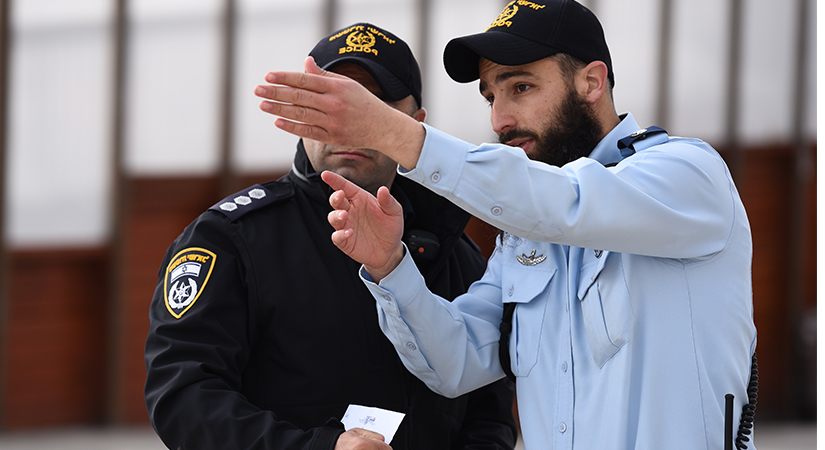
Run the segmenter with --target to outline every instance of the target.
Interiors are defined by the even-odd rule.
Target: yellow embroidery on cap
[[[375,35],[376,35],[383,38],[386,42],[390,44],[394,44],[396,41],[390,38],[384,34],[384,33],[377,29],[372,27],[368,27],[367,30]]]
[[[372,48],[375,44],[376,39],[374,35],[368,31],[364,32],[359,30],[350,34],[346,39],[347,47],[343,47],[339,49],[339,54],[354,52],[372,53],[378,56],[378,51]]]
[[[543,9],[547,5],[542,5],[538,4],[525,0],[519,0],[515,3],[522,6],[526,6],[535,10]]]
[[[351,27],[341,31],[338,33],[334,35],[329,38],[329,42],[331,42],[339,38],[344,35],[351,33],[354,30],[363,30],[364,26],[360,25],[356,25],[356,26]]]
[[[515,5],[516,1],[514,0],[509,3],[502,11],[499,15],[485,31],[495,27],[501,27],[505,26],[508,27],[512,25],[512,21],[508,21],[518,12],[518,6]]]
[[[542,9],[547,5],[542,5],[525,0],[513,0],[506,6],[499,15],[485,31],[495,27],[510,27],[512,23],[511,19],[515,16],[519,9],[518,6],[524,6],[536,10]]]
[[[373,27],[365,27],[362,25],[357,25],[346,29],[330,37],[329,40],[331,42],[347,34],[346,41],[347,47],[339,48],[339,54],[343,54],[353,52],[371,53],[377,56],[379,51],[373,48],[376,42],[376,36],[380,37],[389,44],[396,44],[395,40],[390,38],[379,30]]]

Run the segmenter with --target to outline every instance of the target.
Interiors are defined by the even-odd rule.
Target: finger
[[[322,180],[326,182],[331,188],[337,191],[342,191],[347,199],[353,198],[355,196],[362,190],[360,187],[338,174],[330,171],[324,171],[321,175]]]
[[[299,122],[295,122],[282,118],[277,118],[274,123],[277,128],[299,137],[323,142],[328,140],[329,134],[324,128],[317,126]]]
[[[259,109],[270,114],[280,116],[292,120],[325,127],[330,118],[327,112],[331,110],[321,95],[299,90],[274,86],[259,86],[256,90],[256,95],[263,99],[259,105]]]
[[[338,230],[332,233],[331,238],[333,243],[339,248],[343,250],[349,237],[353,235],[354,231],[351,229],[344,229],[342,230]]]
[[[342,176],[336,173],[331,171],[326,170],[321,172],[321,177],[324,182],[330,186],[333,190],[338,191],[342,189],[347,180]]]
[[[328,213],[328,221],[332,227],[337,230],[341,230],[346,224],[347,215],[346,211],[334,210]]]
[[[333,209],[340,211],[345,211],[349,210],[350,203],[346,197],[343,191],[339,190],[334,192],[330,196],[329,202]]]
[[[321,111],[330,108],[328,104],[330,100],[324,93],[320,93],[305,89],[287,86],[277,85],[257,85],[254,90],[254,94],[258,97],[268,101],[305,107]]]
[[[328,116],[319,110],[303,105],[281,102],[277,101],[263,100],[259,105],[259,109],[270,114],[286,118],[290,120],[317,125]]]
[[[331,81],[334,77],[312,73],[289,71],[273,71],[265,74],[264,79],[267,83],[286,86],[321,93],[329,91],[331,85]]]
[[[390,194],[389,190],[385,185],[379,188],[377,193],[377,197],[379,204],[384,212],[389,215],[396,216],[402,214],[402,208],[399,202]]]
[[[330,78],[338,78],[344,79],[349,78],[343,75],[325,70],[319,67],[312,56],[306,56],[304,64],[305,72],[309,74],[320,75]]]

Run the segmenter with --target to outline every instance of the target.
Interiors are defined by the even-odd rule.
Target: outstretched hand
[[[403,211],[401,206],[392,196],[386,187],[379,188],[376,197],[334,172],[324,171],[320,176],[335,191],[330,197],[330,204],[334,209],[328,216],[328,220],[335,230],[332,235],[332,241],[336,246],[353,259],[363,264],[373,281],[377,282],[394,270],[404,257],[404,251],[401,239],[403,234]]]
[[[368,148],[377,150],[408,169],[414,169],[424,142],[425,130],[417,120],[385,103],[357,82],[347,77],[324,70],[317,66],[312,56],[305,59],[305,72],[270,72],[265,75],[265,81],[270,84],[260,85],[255,88],[255,95],[263,99],[259,106],[262,111],[280,117],[275,120],[276,127],[300,137],[312,139],[343,148]]]

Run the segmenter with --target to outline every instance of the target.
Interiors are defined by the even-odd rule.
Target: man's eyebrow
[[[494,78],[493,83],[498,84],[511,78],[523,76],[531,77],[535,75],[532,72],[524,70],[511,70],[509,71],[501,72]],[[483,94],[488,88],[487,82],[480,81],[479,86],[479,91]]]

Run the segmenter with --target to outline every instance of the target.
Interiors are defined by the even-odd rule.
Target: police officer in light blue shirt
[[[726,394],[734,394],[732,427],[748,409],[748,387],[756,344],[751,285],[752,242],[746,212],[724,161],[708,144],[696,139],[672,137],[658,127],[641,128],[630,114],[617,115],[612,98],[614,78],[610,56],[598,18],[572,0],[511,1],[485,32],[452,40],[444,50],[446,72],[459,83],[480,80],[479,90],[491,106],[491,124],[501,144],[473,145],[379,109],[352,82],[324,73],[308,60],[305,74],[272,71],[256,92],[264,99],[260,109],[278,116],[276,126],[299,135],[377,149],[399,162],[399,171],[502,230],[484,276],[452,304],[429,293],[401,238],[400,207],[383,187],[375,198],[333,173],[322,176],[337,191],[330,197],[334,243],[363,265],[361,276],[377,300],[380,325],[407,367],[436,392],[453,397],[511,374],[516,381],[519,415],[526,449],[721,449],[726,446]]]

